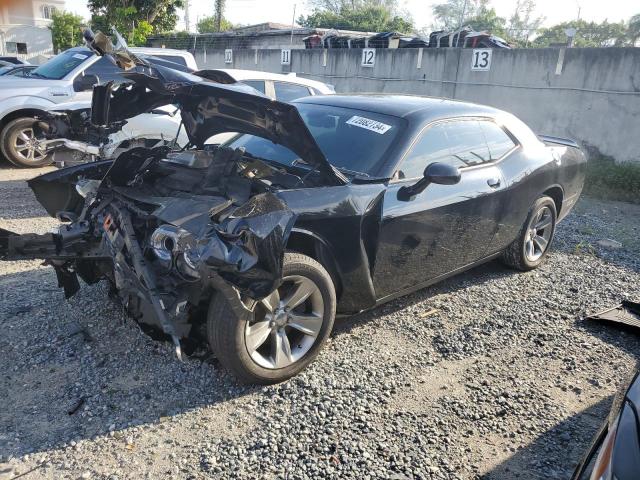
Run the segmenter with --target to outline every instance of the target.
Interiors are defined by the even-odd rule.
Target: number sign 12
[[[362,54],[361,66],[366,67],[374,67],[375,63],[375,49],[371,48],[367,48],[363,49]]]
[[[225,49],[224,56],[224,63],[227,64],[233,63],[233,56],[232,49]]]
[[[290,65],[291,59],[291,50],[289,49],[282,49],[281,52],[281,64],[284,65]]]
[[[472,56],[471,70],[475,70],[486,71],[490,70],[492,54],[492,49],[473,49]]]

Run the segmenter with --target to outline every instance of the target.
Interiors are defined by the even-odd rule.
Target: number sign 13
[[[486,71],[490,70],[492,55],[492,49],[473,49],[472,56],[471,70],[475,70]]]
[[[361,66],[366,67],[374,67],[375,63],[375,49],[371,48],[367,48],[363,49],[362,54]]]

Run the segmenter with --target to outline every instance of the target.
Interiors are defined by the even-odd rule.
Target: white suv
[[[18,166],[36,167],[51,163],[51,159],[44,144],[36,133],[34,125],[38,116],[64,102],[90,100],[94,83],[112,80],[121,80],[121,70],[104,57],[96,56],[89,48],[79,47],[66,50],[31,72],[30,77],[0,77],[0,151],[5,159]],[[153,57],[152,63],[156,63],[187,71],[197,70],[197,66],[194,57],[188,52],[179,50],[140,48],[130,48],[133,53]]]

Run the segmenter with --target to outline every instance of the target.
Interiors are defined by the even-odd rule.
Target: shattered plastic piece
[[[640,328],[640,303],[624,300],[620,304],[616,306],[586,317],[586,319],[590,320],[609,321],[637,328]]]

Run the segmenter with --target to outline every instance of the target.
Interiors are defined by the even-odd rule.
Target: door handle
[[[497,188],[500,186],[501,182],[499,178],[495,178],[495,177],[487,180],[487,184],[492,188]]]

